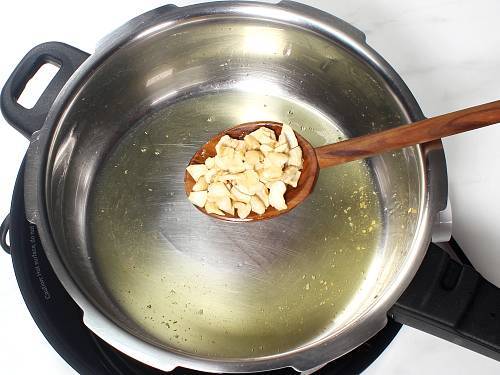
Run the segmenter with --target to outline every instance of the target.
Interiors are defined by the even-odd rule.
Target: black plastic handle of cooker
[[[0,245],[5,252],[9,254],[10,254],[10,247],[7,243],[7,235],[9,231],[10,227],[10,214],[8,214],[3,221],[0,226]]]
[[[8,122],[25,136],[29,138],[34,132],[40,129],[43,125],[49,110],[60,91],[71,76],[82,63],[88,58],[89,54],[69,45],[58,42],[48,42],[39,45],[30,50],[16,67],[11,75],[6,82],[2,90],[0,100],[0,107],[3,115]],[[32,109],[28,109],[20,105],[17,101],[20,95],[23,91],[28,81],[34,76],[41,66],[47,63],[51,63],[59,67],[59,70],[44,91]]]
[[[431,245],[422,264],[412,282],[397,302],[389,312],[389,316],[398,322],[416,328],[497,360],[500,360],[500,289],[486,280],[473,268],[468,265],[463,265],[451,259],[449,255],[436,245]]]

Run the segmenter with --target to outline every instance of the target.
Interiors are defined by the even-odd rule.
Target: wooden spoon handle
[[[365,158],[385,152],[403,148],[409,146],[427,142],[460,133],[498,123],[500,122],[500,100],[469,108],[431,118],[383,131],[354,138],[333,144],[322,146],[315,149],[320,169],[352,161]]]

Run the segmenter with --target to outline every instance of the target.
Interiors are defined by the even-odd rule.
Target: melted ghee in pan
[[[363,284],[381,237],[381,207],[369,168],[365,162],[355,162],[321,171],[315,191],[304,203],[288,214],[264,222],[239,224],[217,221],[202,214],[189,203],[183,190],[184,169],[194,152],[212,136],[224,129],[245,122],[263,120],[287,122],[315,146],[337,141],[345,136],[334,123],[310,106],[282,98],[245,93],[228,92],[189,99],[171,105],[142,120],[120,143],[108,157],[96,178],[88,213],[94,260],[103,286],[121,311],[130,319],[136,332],[145,339],[163,347],[209,357],[244,358],[269,355],[301,346],[330,332],[341,324]]]

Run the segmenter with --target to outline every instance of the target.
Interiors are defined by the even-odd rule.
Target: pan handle
[[[10,227],[10,214],[8,214],[5,218],[0,226],[0,245],[5,252],[9,254],[10,254],[10,247],[7,243],[7,237]]]
[[[90,55],[70,45],[58,42],[48,42],[39,45],[30,50],[17,66],[6,82],[1,92],[0,107],[4,117],[10,124],[25,136],[29,138],[33,133],[42,127],[49,110],[60,91],[71,76],[76,70],[87,58]],[[59,70],[44,91],[33,108],[28,109],[20,105],[17,101],[24,89],[27,83],[45,63],[50,63],[59,67]]]
[[[470,265],[463,265],[451,259],[449,255],[436,245],[431,245],[416,275],[410,285],[389,312],[390,317],[399,322],[439,337],[497,360],[500,360],[500,289],[486,280]]]

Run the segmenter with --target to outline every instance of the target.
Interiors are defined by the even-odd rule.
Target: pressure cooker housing
[[[88,57],[85,53],[65,45],[51,43],[42,48],[44,59],[59,64],[61,69],[45,96],[46,102],[40,104],[40,113],[51,107],[42,127],[43,115],[27,121],[21,117],[8,119],[26,135],[32,134],[28,154],[25,181],[26,214],[29,221],[36,225],[49,260],[61,282],[83,311],[85,324],[104,340],[128,355],[154,367],[167,371],[179,366],[213,372],[238,372],[261,371],[289,366],[302,371],[317,367],[342,355],[364,342],[386,325],[388,312],[409,284],[421,263],[430,240],[436,215],[446,207],[447,195],[447,181],[444,155],[440,141],[403,150],[402,157],[415,167],[405,174],[413,181],[407,189],[417,189],[412,193],[418,212],[417,218],[412,224],[411,242],[391,253],[380,254],[380,259],[390,265],[376,279],[379,294],[374,290],[364,307],[349,320],[342,329],[292,351],[261,358],[241,359],[209,359],[160,347],[139,332],[135,332],[121,311],[107,302],[96,278],[88,277],[93,272],[81,248],[85,243],[87,233],[64,233],[66,219],[80,224],[74,227],[84,228],[86,196],[80,194],[81,186],[66,184],[68,175],[79,172],[82,177],[80,184],[91,184],[95,166],[101,155],[99,151],[104,143],[112,144],[124,134],[109,117],[108,131],[101,131],[97,126],[84,129],[73,112],[82,98],[92,100],[89,93],[93,93],[95,98],[110,97],[118,93],[109,91],[105,81],[93,88],[89,83],[101,74],[101,79],[132,64],[138,64],[133,59],[144,45],[149,49],[165,32],[222,20],[265,22],[314,34],[341,47],[352,59],[365,66],[391,96],[393,105],[401,112],[400,118],[391,118],[392,126],[419,120],[424,117],[411,93],[398,75],[366,42],[364,34],[350,25],[331,15],[295,2],[283,1],[275,5],[252,2],[215,2],[179,8],[169,5],[159,8],[135,18],[101,41],[94,54]],[[129,97],[120,104],[124,109],[129,101],[139,100],[139,93],[128,91]],[[390,155],[383,159],[373,159],[373,163],[391,166]],[[3,98],[16,96],[2,93],[2,108],[15,107],[16,103],[6,103]],[[69,193],[74,197],[73,205],[69,208],[62,198]],[[80,252],[77,256],[70,253],[68,239]],[[171,97],[186,95],[191,87],[185,87],[186,91],[170,93]],[[16,85],[6,85],[7,90],[20,91]],[[126,114],[131,121],[139,113],[131,112]],[[353,129],[353,136],[368,129]],[[33,56],[41,57],[40,52],[32,51]],[[390,200],[390,188],[385,193]],[[86,177],[81,171],[90,171]]]

